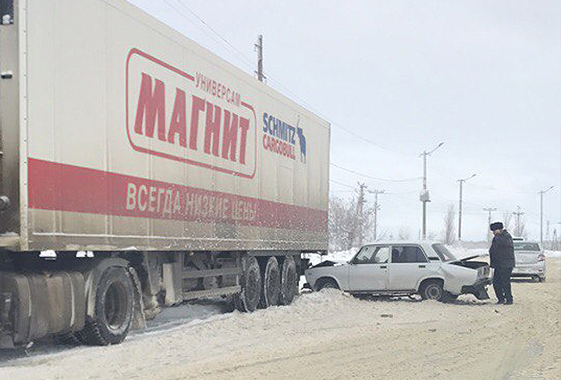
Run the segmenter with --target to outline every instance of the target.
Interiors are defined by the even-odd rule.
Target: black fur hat
[[[493,222],[495,223],[491,223],[490,228],[491,231],[499,230],[504,228],[504,226],[502,222]]]

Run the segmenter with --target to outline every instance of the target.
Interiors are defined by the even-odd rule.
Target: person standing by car
[[[490,266],[494,268],[493,283],[494,290],[499,304],[513,305],[513,298],[511,290],[511,276],[515,263],[514,248],[512,236],[506,231],[502,222],[494,222],[489,226],[494,235],[493,241],[489,250],[490,256]]]

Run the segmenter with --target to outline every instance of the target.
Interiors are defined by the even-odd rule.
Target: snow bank
[[[545,250],[545,253],[546,257],[551,258],[561,258],[561,251],[557,251]]]

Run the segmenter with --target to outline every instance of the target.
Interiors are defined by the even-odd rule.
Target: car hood
[[[310,269],[315,268],[325,267],[340,266],[346,264],[346,262],[339,262],[330,260],[326,260],[310,267]]]
[[[462,262],[466,261],[483,256],[485,256],[480,254],[481,255],[476,255],[470,256],[460,259],[458,259],[453,261],[447,262],[449,263]]]

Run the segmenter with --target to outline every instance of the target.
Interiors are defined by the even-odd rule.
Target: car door
[[[391,250],[391,259],[388,265],[389,276],[389,281],[388,286],[389,290],[416,290],[417,285],[421,279],[427,275],[430,271],[428,259],[420,246],[416,245],[392,245]]]
[[[387,290],[388,277],[388,265],[390,253],[390,246],[385,246],[372,245],[363,247],[350,263],[349,268],[349,287],[351,291],[380,291]]]

